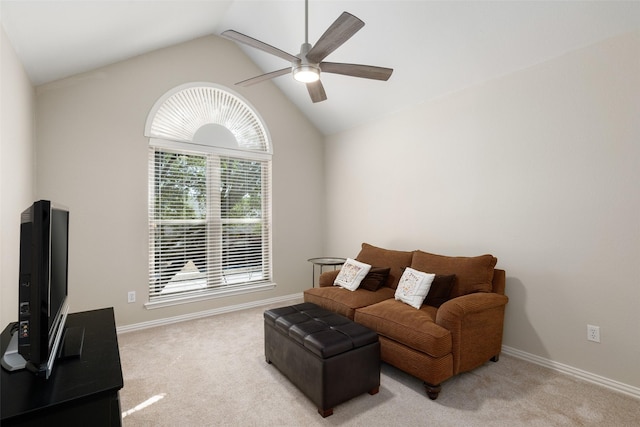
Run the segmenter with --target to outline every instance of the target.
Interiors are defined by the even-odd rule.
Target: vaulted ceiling
[[[327,28],[345,10],[363,20],[366,26],[328,57],[328,61],[367,64],[394,68],[390,81],[383,82],[329,74],[321,75],[329,100],[313,104],[305,88],[286,74],[272,80],[324,134],[332,134],[409,107],[543,62],[573,50],[619,34],[640,29],[640,1],[405,1],[355,0],[349,1],[309,0],[309,42],[313,44]],[[304,0],[155,1],[151,0],[107,1],[82,0],[62,1],[0,0],[0,18],[6,33],[34,85],[39,85],[181,42],[230,29],[246,34],[294,55],[298,54],[305,35]],[[265,73],[289,66],[286,61],[243,45],[243,49]],[[240,73],[238,81],[254,76]]]

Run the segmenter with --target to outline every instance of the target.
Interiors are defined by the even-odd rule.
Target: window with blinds
[[[150,300],[159,297],[253,284],[271,282],[269,253],[270,243],[268,198],[269,166],[265,160],[238,158],[208,153],[204,154],[158,148],[150,148],[150,169],[153,170],[151,186],[153,193],[150,215]]]
[[[266,131],[256,113],[239,97],[216,86],[199,84],[175,88],[158,101],[149,115],[145,134],[151,137],[149,148],[149,299],[150,305],[231,294],[273,287],[271,260],[271,159]]]

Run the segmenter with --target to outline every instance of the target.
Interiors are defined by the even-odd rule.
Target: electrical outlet
[[[600,341],[600,330],[599,326],[589,325],[587,325],[587,340],[599,343]]]
[[[128,293],[128,303],[134,303],[136,300],[136,293],[135,291],[131,291],[129,292]]]

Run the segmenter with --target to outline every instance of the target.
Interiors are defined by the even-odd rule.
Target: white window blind
[[[258,114],[241,96],[213,83],[193,82],[173,88],[158,99],[149,113],[145,127],[145,134],[149,138],[149,303],[145,305],[150,308],[199,299],[272,288],[271,231],[271,146],[267,130]]]
[[[200,293],[271,282],[270,185],[270,161],[245,155],[236,157],[209,152],[204,153],[155,147],[150,147],[149,167],[150,185],[149,222],[150,300]]]

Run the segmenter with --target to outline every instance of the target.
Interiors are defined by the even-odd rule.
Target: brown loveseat
[[[472,257],[452,257],[432,254],[421,251],[401,251],[385,249],[363,243],[356,260],[372,266],[370,274],[354,292],[332,284],[340,270],[324,272],[320,277],[320,286],[304,291],[304,300],[343,315],[376,331],[380,338],[382,360],[424,381],[428,396],[435,400],[441,389],[442,382],[459,373],[472,370],[490,360],[497,361],[501,350],[505,307],[509,299],[505,295],[505,270],[494,269],[497,259],[491,255]],[[437,275],[423,304],[419,310],[393,298],[405,267]],[[371,286],[371,278],[380,280],[378,290]]]

